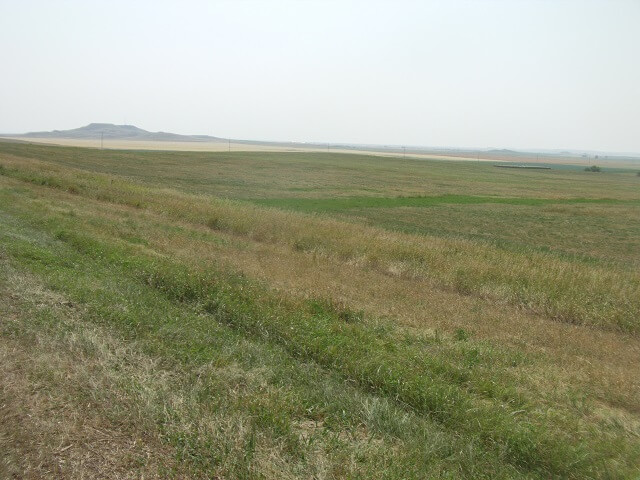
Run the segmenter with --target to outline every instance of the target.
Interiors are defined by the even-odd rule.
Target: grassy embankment
[[[128,433],[146,432],[147,460],[132,447],[132,460],[121,469],[226,476],[306,477],[383,476],[398,478],[431,476],[476,477],[624,477],[637,469],[639,407],[637,384],[639,285],[638,274],[610,260],[589,262],[537,250],[515,251],[468,239],[404,234],[331,218],[262,208],[243,203],[132,183],[120,177],[89,173],[33,159],[33,152],[12,152],[2,157],[0,213],[4,299],[3,350],[37,357],[29,363],[32,381],[23,390],[39,384],[68,410],[81,412],[84,399],[95,405],[95,420]],[[615,207],[635,208],[632,195],[620,195]],[[18,450],[7,464],[14,466],[31,458]],[[387,290],[393,308],[387,309],[383,291]],[[65,375],[73,380],[60,385],[55,379]],[[53,434],[39,424],[43,437]],[[159,182],[150,169],[149,183]]]

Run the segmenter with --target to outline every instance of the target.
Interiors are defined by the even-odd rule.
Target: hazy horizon
[[[80,2],[29,2],[0,4],[0,38],[5,46],[1,95],[0,133],[74,129],[92,123],[130,124],[148,130],[252,140],[475,148],[491,147],[524,150],[572,150],[639,153],[640,65],[638,61],[640,1],[558,2],[525,0],[509,2],[150,2],[95,4]]]
[[[498,146],[478,146],[460,147],[453,145],[424,145],[402,144],[365,143],[343,142],[283,141],[264,139],[253,139],[245,138],[241,139],[210,136],[218,141],[245,142],[253,142],[266,145],[271,143],[275,144],[279,143],[284,144],[290,143],[299,144],[307,144],[311,146],[331,146],[338,147],[342,146],[398,149],[435,150],[454,150],[474,152],[479,151],[497,151],[502,150],[506,152],[510,151],[527,153],[550,153],[591,154],[600,154],[616,156],[625,156],[640,157],[640,152],[631,152],[596,150],[588,150],[576,148],[548,149],[534,147],[516,148],[509,149]],[[164,130],[150,131],[137,125],[124,124],[120,125],[107,122],[91,122],[90,124],[75,128],[62,130],[57,129],[46,131],[12,132],[0,132],[0,137],[16,138],[28,135],[25,139],[43,139],[33,135],[38,133],[47,134],[44,138],[59,139],[72,138],[70,137],[59,137],[51,136],[51,133],[58,132],[62,133],[85,129],[94,125],[102,125],[116,127],[133,127],[152,134],[167,134],[172,135],[176,133]],[[198,137],[204,135],[196,133],[179,134],[188,137]],[[84,138],[97,140],[101,137],[86,137]],[[109,138],[105,136],[104,141],[109,142]],[[128,140],[135,143],[137,139],[132,139]],[[175,140],[171,146],[175,149]],[[157,141],[162,143],[162,139]]]

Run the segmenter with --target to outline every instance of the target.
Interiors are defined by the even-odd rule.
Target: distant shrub
[[[586,167],[584,170],[588,172],[600,172],[602,171],[600,167],[596,165],[592,165],[594,166]]]
[[[637,176],[640,176],[640,171],[638,171],[637,174]],[[1,169],[0,167],[0,171],[1,173]]]

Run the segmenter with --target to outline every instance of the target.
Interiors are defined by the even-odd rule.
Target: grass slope
[[[626,200],[606,198],[564,198],[560,199],[515,197],[494,197],[463,195],[440,195],[438,196],[403,197],[349,197],[326,199],[271,199],[257,200],[256,203],[267,206],[295,209],[306,212],[338,212],[342,210],[368,208],[428,207],[438,205],[472,205],[487,204],[535,206],[556,205],[591,204],[623,205],[627,204],[640,205],[640,200]]]
[[[182,192],[109,175],[93,173],[34,158],[28,149],[2,156],[0,174],[0,275],[3,352],[18,350],[28,360],[31,382],[49,391],[50,400],[78,410],[88,396],[97,411],[93,421],[127,437],[148,431],[141,448],[167,455],[143,457],[133,448],[130,462],[117,464],[122,476],[144,473],[161,477],[286,478],[628,478],[638,471],[638,338],[638,273],[608,265],[587,263],[534,251],[513,252],[488,244],[436,236],[410,235],[333,219]],[[355,294],[335,293],[324,275],[328,278],[344,275],[363,292],[373,283],[424,286],[426,319],[419,324],[383,312],[374,300],[361,310]],[[38,456],[25,442],[16,442],[17,429],[0,425],[6,453],[3,465],[18,471],[37,466]],[[313,275],[312,285],[299,293],[278,274],[281,262],[292,284],[303,285]],[[62,433],[42,422],[35,424],[43,438],[59,437]],[[437,324],[438,308],[454,307],[445,316],[461,323]],[[411,312],[413,297],[397,300],[400,311]],[[513,333],[481,325],[513,322]],[[14,392],[25,388],[2,391],[9,407],[17,402]]]

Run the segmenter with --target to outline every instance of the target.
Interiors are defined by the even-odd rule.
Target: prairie
[[[98,139],[51,137],[21,136],[1,135],[3,139],[38,144],[90,148],[94,149],[101,148],[115,150],[205,152],[268,152],[307,153],[311,152],[360,154],[369,156],[398,157],[413,159],[427,159],[457,161],[530,163],[559,166],[582,166],[587,162],[603,163],[610,168],[631,168],[640,167],[640,159],[630,154],[623,154],[607,157],[586,158],[576,153],[548,153],[540,155],[529,152],[519,152],[507,150],[471,150],[437,149],[422,147],[414,147],[338,144],[295,142],[268,142],[220,139],[215,141],[190,141],[111,139],[106,138],[102,142]]]
[[[640,467],[640,178],[631,170],[610,168],[597,175],[572,166],[544,171],[502,170],[480,163],[317,152],[153,152],[86,149],[0,142],[0,335],[1,375],[0,466],[8,475],[56,473],[67,477],[179,478],[634,478]]]

